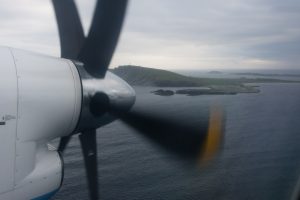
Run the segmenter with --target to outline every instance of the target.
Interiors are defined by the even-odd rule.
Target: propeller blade
[[[63,136],[65,137],[61,137],[59,144],[58,149],[59,152],[63,153],[67,146],[72,136]]]
[[[79,52],[83,45],[83,43],[85,39],[84,33],[78,12],[75,4],[73,0],[52,0],[53,5],[54,7],[56,18],[58,26],[60,39],[61,49],[61,56],[62,58],[71,59],[77,59]]]
[[[128,0],[98,0],[90,30],[87,38],[78,57],[79,61],[83,62],[86,70],[92,75],[99,78],[104,77],[106,72],[108,68],[116,46],[119,36],[123,22],[127,5]]]
[[[126,113],[113,113],[124,122],[135,129],[148,138],[161,146],[167,150],[181,156],[185,159],[193,161],[198,161],[209,160],[217,152],[220,147],[222,139],[223,123],[223,119],[221,111],[212,111],[208,121],[196,127],[193,127],[189,125],[185,125],[181,122],[139,112],[135,111],[130,111]]]
[[[86,131],[79,135],[79,138],[81,143],[83,156],[84,158],[85,165],[87,177],[89,190],[90,199],[93,200],[97,200],[99,196],[98,189],[98,183],[97,154],[96,134],[96,130],[89,130],[91,131]]]

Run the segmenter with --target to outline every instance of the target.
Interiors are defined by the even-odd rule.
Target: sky
[[[228,0],[224,1],[218,0],[150,0],[131,0],[127,12],[126,20],[123,29],[115,54],[111,63],[111,67],[128,64],[165,69],[282,69],[300,69],[300,0]],[[59,38],[52,6],[50,0],[45,1],[37,0],[0,0],[0,45],[24,49],[53,56],[60,56]],[[75,0],[77,4],[84,28],[87,34],[92,18],[95,0]]]

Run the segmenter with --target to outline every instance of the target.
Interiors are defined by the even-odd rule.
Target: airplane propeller
[[[79,15],[73,0],[52,0],[58,25],[61,48],[61,57],[81,62],[85,70],[94,78],[104,78],[108,68],[118,41],[125,15],[128,2],[127,0],[98,0],[96,6],[90,30],[87,37],[85,37]],[[151,140],[157,143],[168,150],[191,160],[200,160],[199,155],[205,155],[207,149],[210,154],[218,149],[220,142],[216,141],[220,136],[220,131],[211,131],[214,136],[210,136],[206,133],[221,121],[221,116],[210,117],[212,120],[203,126],[197,127],[192,127],[185,125],[180,122],[145,113],[141,111],[133,110],[132,111],[120,109],[109,102],[106,93],[97,96],[90,107],[92,113],[107,113],[121,120],[141,133]],[[83,154],[90,194],[90,199],[98,199],[99,195],[98,190],[97,154],[96,129],[82,130],[79,136]],[[73,134],[77,134],[78,132],[61,138],[57,151],[64,152]]]

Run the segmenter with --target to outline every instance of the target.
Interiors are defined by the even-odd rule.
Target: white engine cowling
[[[82,91],[80,78],[75,66],[71,61],[64,59],[50,57],[19,50],[4,47],[0,47],[0,93],[1,97],[0,106],[0,178],[0,199],[32,199],[55,190],[60,186],[62,178],[62,163],[60,157],[56,151],[49,150],[47,143],[51,139],[69,134],[76,128],[81,110]]]

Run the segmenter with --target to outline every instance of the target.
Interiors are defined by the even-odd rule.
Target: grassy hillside
[[[259,83],[280,82],[289,82],[291,81],[286,81],[275,79],[267,79],[263,78],[251,79],[246,78],[236,79],[207,78],[201,78],[189,77],[165,70],[155,69],[136,66],[127,65],[125,66],[120,66],[112,70],[111,71],[122,78],[126,81],[131,85],[146,86],[171,87],[188,87],[211,86],[218,86],[222,85],[233,86],[243,86],[244,83]]]

